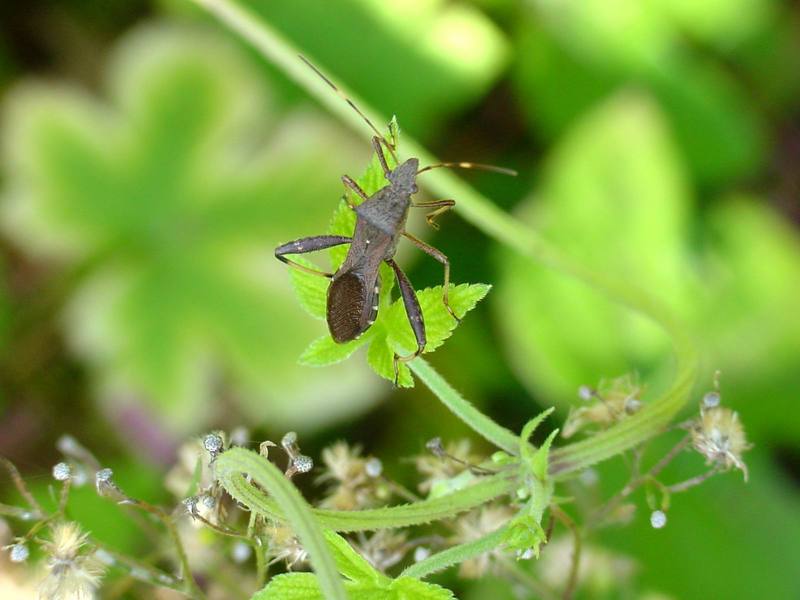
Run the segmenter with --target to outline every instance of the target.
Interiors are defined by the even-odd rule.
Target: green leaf
[[[421,307],[427,336],[426,353],[432,351],[441,346],[454,330],[458,323],[446,309],[442,301],[443,286],[436,286],[416,293]],[[413,352],[418,347],[411,329],[402,299],[398,299],[393,304],[385,319],[385,325],[389,331],[389,344],[405,354]],[[449,287],[449,304],[459,318],[463,318],[490,290],[491,286],[483,284],[462,284]]]
[[[527,422],[520,435],[519,450],[519,456],[529,461],[532,459],[534,450],[529,443],[529,439],[538,427],[555,409],[552,407],[541,412],[535,417]]]
[[[365,335],[353,341],[341,344],[334,342],[330,335],[326,334],[312,342],[301,355],[299,359],[300,364],[308,366],[325,366],[337,363],[345,360],[362,345],[368,342],[370,336]]]
[[[250,600],[324,600],[323,596],[316,577],[313,573],[285,573],[273,577],[265,588],[255,593]]]
[[[310,316],[325,321],[326,315],[327,291],[331,281],[324,277],[306,272],[289,266],[289,272],[293,289],[301,305]],[[303,266],[319,270],[324,270],[310,261],[298,256],[293,256],[289,259]]]
[[[331,531],[326,531],[325,536],[340,572],[354,582],[378,584],[382,585],[388,583],[390,579],[375,569],[366,559],[353,549],[351,545],[342,537]]]
[[[452,592],[438,585],[425,582],[409,577],[401,577],[394,581],[391,588],[394,593],[393,599],[401,600],[451,600],[455,598]]]
[[[387,380],[394,381],[395,376],[394,372],[393,351],[389,346],[385,333],[382,335],[376,335],[369,347],[367,355],[367,359],[369,364],[376,373]],[[398,387],[413,387],[414,383],[407,365],[403,363],[398,363]]]

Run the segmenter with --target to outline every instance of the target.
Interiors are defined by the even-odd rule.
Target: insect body
[[[391,267],[398,282],[400,292],[418,348],[408,356],[394,356],[395,385],[398,378],[398,363],[411,360],[423,352],[426,344],[426,335],[422,312],[414,290],[408,278],[393,259],[400,238],[404,237],[444,266],[443,304],[454,319],[460,320],[450,306],[448,299],[450,266],[447,256],[405,231],[405,227],[410,207],[434,208],[427,216],[428,224],[437,228],[434,218],[455,205],[455,201],[449,199],[415,203],[411,198],[417,191],[416,179],[418,174],[435,167],[454,166],[465,168],[484,168],[513,174],[513,171],[469,163],[443,163],[419,169],[419,161],[415,158],[408,159],[393,169],[389,169],[383,149],[385,145],[394,158],[394,147],[382,137],[374,126],[349,99],[343,96],[348,103],[358,112],[377,135],[371,139],[388,184],[369,196],[348,176],[341,177],[344,185],[362,198],[363,202],[358,205],[349,204],[356,214],[355,230],[352,237],[329,235],[309,237],[286,243],[275,249],[275,257],[296,268],[332,279],[328,290],[326,318],[331,336],[339,344],[356,339],[374,323],[378,313],[380,285],[379,270],[381,263],[385,262]],[[317,251],[344,244],[351,244],[346,259],[335,273],[319,271],[291,261],[286,256]],[[339,90],[312,65],[302,59],[340,95]]]

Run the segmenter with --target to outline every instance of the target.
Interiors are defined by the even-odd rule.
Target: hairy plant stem
[[[243,448],[234,447],[221,454],[216,462],[216,474],[228,492],[239,501],[244,501],[236,492],[235,482],[242,484],[244,474],[272,496],[276,505],[289,523],[308,553],[319,582],[324,598],[332,600],[347,600],[345,589],[334,560],[328,548],[322,531],[310,508],[293,483],[274,465],[261,455]],[[271,509],[267,506],[270,500],[264,493],[245,482],[250,489],[256,493],[249,497],[248,506],[255,512],[268,515]]]

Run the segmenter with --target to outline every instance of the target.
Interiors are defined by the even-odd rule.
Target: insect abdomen
[[[338,343],[343,343],[355,339],[370,327],[377,315],[377,295],[360,274],[349,272],[343,274],[332,281],[328,291],[327,300],[327,322],[332,338]]]

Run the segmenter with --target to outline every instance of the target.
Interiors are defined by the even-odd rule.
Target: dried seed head
[[[667,521],[667,517],[665,513],[660,510],[656,510],[651,513],[650,520],[651,526],[656,529],[661,529],[666,525]]]
[[[204,436],[203,441],[203,448],[213,456],[219,453],[223,448],[224,442],[222,436],[216,433],[211,433]]]
[[[72,522],[63,522],[55,525],[52,529],[51,541],[44,543],[45,549],[49,555],[47,562],[48,575],[40,584],[40,598],[47,600],[61,600],[66,598],[80,600],[93,598],[104,571],[104,565],[91,553],[85,552],[87,534],[82,533],[78,525]]]
[[[486,505],[462,516],[455,522],[456,534],[454,542],[459,543],[472,542],[505,525],[514,517],[514,512],[511,507],[503,505]],[[475,579],[497,571],[501,566],[504,555],[505,549],[500,547],[462,562],[458,572],[461,576],[470,579]]]
[[[441,457],[445,455],[446,453],[443,446],[442,441],[440,437],[436,437],[429,440],[426,444],[426,449],[436,456]]]
[[[71,468],[66,462],[60,462],[53,466],[52,473],[53,477],[58,481],[66,481],[70,479],[71,475]]]
[[[28,546],[22,543],[18,543],[8,547],[10,561],[16,563],[20,563],[24,562],[28,559],[29,555],[29,551]]]
[[[642,407],[641,396],[645,389],[639,384],[636,375],[624,375],[624,376],[600,382],[596,390],[583,385],[579,390],[579,397],[588,403],[586,405],[571,409],[562,431],[562,436],[567,438],[584,429],[591,426],[606,427],[627,417],[639,411]]]
[[[734,467],[742,471],[746,481],[748,476],[747,468],[741,457],[742,453],[750,447],[746,440],[745,434],[736,412],[724,407],[719,406],[702,411],[700,417],[691,430],[693,447],[707,459],[707,464],[715,464],[727,469]]]

